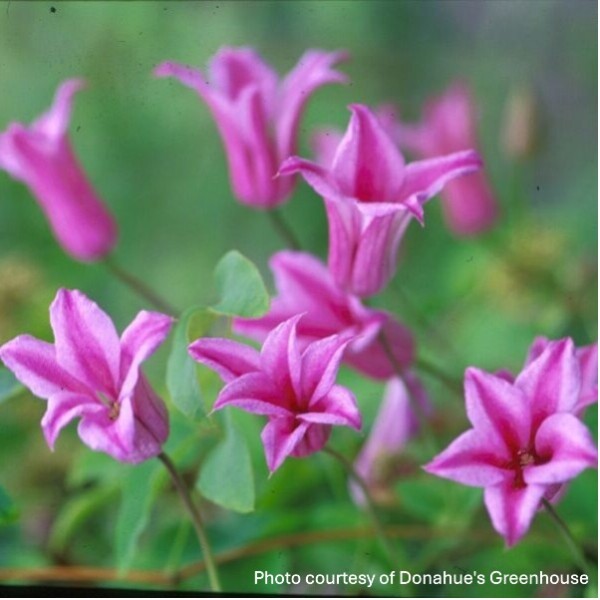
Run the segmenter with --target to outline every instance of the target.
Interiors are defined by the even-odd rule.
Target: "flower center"
[[[119,417],[120,408],[118,402],[108,397],[101,392],[97,392],[97,396],[101,403],[105,405],[108,409],[108,415],[110,420],[114,421]]]
[[[534,463],[536,459],[534,455],[528,450],[518,450],[517,457],[519,465],[522,468]]]

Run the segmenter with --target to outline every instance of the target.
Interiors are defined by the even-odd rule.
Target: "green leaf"
[[[7,401],[20,393],[25,389],[16,379],[11,372],[7,369],[0,367],[0,403]]]
[[[129,468],[122,480],[122,496],[116,526],[115,554],[118,567],[122,571],[128,570],[134,558],[137,545],[140,537],[148,522],[151,509],[158,492],[158,487],[155,483],[155,477],[159,471],[159,466],[156,461],[147,461],[140,465]]]
[[[187,417],[195,417],[200,409],[203,412],[203,399],[197,377],[195,364],[188,352],[189,339],[188,333],[193,317],[202,317],[202,327],[205,331],[214,317],[208,313],[203,307],[195,306],[186,310],[179,319],[174,331],[172,349],[167,363],[166,382],[168,391],[175,406]]]
[[[239,316],[249,318],[261,317],[269,310],[269,296],[259,271],[254,264],[240,253],[234,250],[229,252],[220,260],[215,269],[214,274],[216,286],[221,300],[211,308],[214,312],[228,316]]]
[[[241,433],[233,424],[229,415],[226,425],[226,436],[208,456],[203,464],[197,487],[205,498],[227,509],[242,513],[247,513],[254,510],[255,497],[254,480],[251,460],[246,441]]]
[[[19,513],[17,508],[15,504],[2,487],[0,487],[0,526],[10,524],[14,522],[18,519]]]

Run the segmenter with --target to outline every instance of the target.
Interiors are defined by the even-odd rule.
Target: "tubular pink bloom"
[[[301,351],[297,341],[297,326],[303,315],[296,315],[276,327],[267,337],[260,352],[231,340],[216,338],[203,338],[192,343],[189,348],[190,355],[197,361],[216,371],[226,383],[215,402],[214,410],[219,410],[226,406],[235,406],[248,412],[268,416],[268,422],[261,434],[269,470],[273,472],[281,465],[287,456],[303,457],[322,449],[329,437],[331,426],[340,425],[361,429],[361,418],[353,394],[345,388],[335,384],[339,364],[348,340],[340,336],[332,336],[310,343]]]
[[[431,100],[426,104],[423,121],[417,125],[397,125],[391,129],[401,147],[413,152],[421,158],[432,158],[436,156],[478,147],[476,120],[476,111],[470,90],[465,84],[457,83],[448,88],[440,97]],[[463,236],[477,235],[486,231],[494,225],[498,217],[498,206],[485,174],[481,171],[449,183],[442,192],[442,205],[447,225],[456,235]]]
[[[161,64],[153,71],[157,77],[173,77],[194,90],[207,105],[216,121],[227,155],[231,183],[235,196],[243,203],[262,209],[269,209],[284,202],[291,194],[294,184],[294,180],[275,178],[279,166],[283,160],[295,152],[299,122],[307,100],[316,89],[326,84],[346,82],[346,77],[331,67],[346,58],[346,53],[311,50],[306,52],[292,71],[279,83],[277,74],[252,49],[224,47],[213,57],[208,67],[209,83],[201,72],[169,61]]]
[[[42,428],[49,446],[53,448],[61,429],[75,418],[80,418],[78,433],[84,443],[94,450],[104,452],[121,462],[137,463],[159,454],[168,434],[168,415],[165,405],[152,389],[140,369],[141,365],[160,345],[168,335],[173,319],[163,314],[144,311],[140,312],[119,338],[111,320],[97,305],[80,292],[60,289],[50,308],[50,316],[55,342],[51,344],[26,335],[19,336],[0,347],[0,359],[33,394],[48,401],[46,412],[42,420]]]
[[[339,335],[344,339],[350,340],[343,358],[345,362],[364,374],[377,379],[388,379],[396,373],[381,342],[380,334],[384,334],[397,363],[402,367],[408,367],[414,359],[414,342],[410,331],[386,312],[369,308],[363,305],[359,298],[343,290],[336,285],[329,271],[320,261],[308,253],[287,251],[281,251],[272,257],[269,264],[273,274],[278,295],[272,299],[270,310],[265,316],[257,319],[236,318],[233,322],[233,331],[263,342],[274,327],[298,314],[304,315],[297,325],[297,341],[302,349],[313,342],[331,335]]]
[[[411,406],[411,397],[421,408],[425,412],[429,412],[430,406],[427,395],[419,379],[412,372],[407,372],[403,380],[398,377],[391,378],[386,385],[384,396],[376,418],[368,438],[354,464],[355,471],[359,474],[369,488],[377,489],[390,483],[390,477],[385,468],[385,463],[402,451],[408,441],[416,432],[418,428],[418,422]],[[350,485],[351,494],[358,505],[365,505],[364,495],[358,485],[351,480]]]
[[[485,488],[485,502],[494,527],[505,539],[509,546],[514,544],[526,533],[542,499],[557,501],[557,492],[561,485],[580,474],[585,468],[597,466],[597,451],[588,430],[573,413],[579,401],[582,379],[575,348],[571,340],[567,339],[549,345],[527,365],[513,383],[503,378],[472,368],[467,369],[465,380],[467,414],[473,428],[463,434],[424,468],[429,472],[467,485]]]
[[[449,180],[480,168],[482,163],[475,152],[467,151],[405,165],[403,157],[376,117],[365,105],[351,105],[352,116],[348,128],[337,148],[330,168],[296,157],[289,157],[280,168],[280,175],[288,175],[299,172],[324,200],[329,224],[329,249],[328,266],[337,284],[360,297],[373,295],[383,288],[395,272],[397,249],[406,228],[413,217],[423,222],[423,204],[440,191]]]
[[[57,90],[52,108],[28,127],[20,123],[12,123],[0,136],[0,168],[8,172],[12,177],[25,183],[39,203],[48,220],[56,238],[66,251],[78,260],[89,261],[100,259],[112,250],[117,240],[117,226],[92,187],[72,150],[68,135],[68,131],[73,95],[85,85],[82,80],[73,79],[64,82]]]

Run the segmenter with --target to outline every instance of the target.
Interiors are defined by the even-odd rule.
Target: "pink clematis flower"
[[[423,221],[423,204],[440,191],[449,180],[480,168],[482,164],[475,151],[466,151],[405,165],[403,157],[376,117],[365,105],[351,105],[352,116],[347,131],[338,146],[330,168],[298,157],[290,157],[281,166],[280,175],[288,175],[299,172],[324,200],[329,224],[329,249],[328,266],[337,284],[354,294],[363,297],[378,293],[395,273],[397,249],[406,228],[413,217]]]
[[[52,108],[28,127],[20,123],[12,123],[0,136],[0,168],[6,170],[11,176],[27,185],[43,210],[58,241],[68,253],[78,260],[93,261],[101,258],[110,252],[116,243],[117,229],[114,221],[92,187],[74,154],[67,134],[73,97],[84,85],[83,81],[74,79],[63,82],[57,91]]]
[[[39,340],[28,335],[21,335],[0,347],[0,359],[34,395],[47,400],[47,409],[42,421],[42,428],[48,444],[52,449],[60,432],[72,419],[79,418],[78,433],[83,442],[93,450],[104,452],[121,462],[138,463],[159,454],[168,434],[168,416],[165,405],[152,389],[140,369],[141,363],[153,353],[168,335],[172,322],[171,317],[142,310],[119,338],[111,319],[93,302],[80,292],[60,289],[50,308],[50,319],[55,339],[54,344]]]
[[[345,388],[334,383],[343,351],[348,341],[338,336],[333,336],[311,343],[301,353],[296,340],[296,328],[303,315],[297,315],[275,328],[266,339],[260,352],[248,346],[228,339],[208,338],[199,339],[190,345],[189,350],[191,357],[217,372],[226,384],[215,401],[214,410],[219,410],[226,406],[235,406],[248,412],[268,416],[268,422],[262,433],[268,468],[272,473],[281,465],[287,456],[303,457],[322,449],[328,440],[332,425],[341,425],[361,429],[361,418],[353,394]]]
[[[231,184],[235,195],[242,203],[262,209],[269,209],[284,202],[291,194],[294,184],[294,180],[274,178],[282,161],[296,151],[296,141],[299,122],[307,100],[315,90],[325,84],[346,82],[346,76],[332,69],[333,65],[346,58],[346,53],[311,50],[304,54],[295,68],[279,83],[277,74],[252,49],[224,47],[212,59],[208,67],[210,83],[200,71],[170,61],[160,64],[153,73],[160,77],[175,77],[183,84],[195,90],[209,108],[218,127],[228,158]]]
[[[344,361],[365,375],[378,379],[387,379],[395,374],[395,368],[382,344],[380,334],[384,335],[390,350],[399,366],[403,368],[410,366],[414,357],[414,341],[409,329],[395,320],[389,313],[364,306],[359,298],[338,287],[326,267],[316,258],[305,252],[281,251],[273,256],[269,263],[273,273],[278,294],[272,301],[269,313],[258,319],[234,318],[233,327],[235,332],[263,342],[274,327],[298,314],[305,314],[297,326],[297,341],[302,349],[311,343],[325,337],[337,334],[350,341],[344,353]]]
[[[485,488],[484,500],[494,527],[505,539],[509,546],[515,544],[527,531],[542,500],[556,499],[557,488],[589,467],[597,467],[597,451],[588,430],[573,413],[580,398],[582,377],[575,348],[570,338],[549,345],[525,367],[513,383],[471,367],[466,371],[465,384],[467,414],[473,428],[461,435],[452,444],[424,468],[427,472],[468,485]]]
[[[403,380],[395,376],[388,381],[382,402],[368,438],[354,463],[355,470],[371,490],[377,492],[387,486],[393,478],[389,468],[392,459],[400,453],[408,442],[418,431],[418,421],[412,407],[412,400],[418,404],[423,413],[430,413],[431,406],[425,390],[420,381],[412,372],[406,372]],[[350,490],[356,504],[362,505],[366,503],[363,492],[355,482],[350,481]]]
[[[400,147],[413,152],[421,158],[431,158],[439,155],[478,147],[475,106],[469,89],[465,84],[456,83],[438,98],[430,100],[425,106],[423,122],[416,125],[397,125],[391,129]],[[480,234],[490,229],[498,219],[498,206],[486,176],[481,171],[449,183],[441,193],[443,209],[447,225],[452,232],[460,236],[468,236]]]

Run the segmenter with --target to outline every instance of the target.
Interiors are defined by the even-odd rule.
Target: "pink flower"
[[[344,361],[362,373],[377,379],[387,379],[396,373],[382,344],[380,334],[384,335],[398,365],[408,367],[414,359],[414,342],[410,331],[386,312],[365,307],[358,298],[338,287],[326,267],[317,259],[309,254],[301,252],[281,251],[270,258],[270,266],[273,273],[278,294],[272,301],[269,313],[258,319],[234,319],[233,328],[236,333],[248,336],[259,341],[265,340],[271,330],[281,323],[298,314],[304,315],[297,325],[297,341],[301,349],[322,338],[337,334],[350,341],[344,354]]]
[[[597,451],[588,430],[573,413],[580,397],[582,378],[574,345],[569,338],[547,346],[541,354],[526,366],[513,383],[471,367],[466,371],[465,384],[467,414],[473,428],[461,435],[444,451],[424,468],[429,472],[467,485],[485,488],[484,499],[494,527],[505,539],[508,545],[513,545],[526,533],[543,498],[553,499],[559,486],[580,474],[585,468],[597,466]]]
[[[423,204],[442,189],[448,180],[480,168],[482,163],[475,152],[467,151],[407,165],[394,143],[367,106],[351,105],[352,116],[347,131],[338,146],[330,169],[298,157],[291,157],[283,163],[279,173],[286,176],[300,171],[306,180],[325,201],[329,225],[329,250],[328,265],[336,283],[352,293],[362,297],[378,293],[395,273],[397,249],[404,232],[412,217],[423,220]]]
[[[59,86],[52,108],[28,127],[20,123],[12,123],[0,136],[0,168],[5,170],[13,177],[25,183],[37,200],[49,221],[55,236],[66,251],[78,260],[89,261],[100,259],[112,250],[117,240],[117,230],[115,222],[96,194],[74,154],[67,134],[73,95],[84,86],[83,80],[68,80]]]
[[[168,415],[162,400],[157,396],[140,370],[141,363],[151,355],[165,339],[171,327],[172,319],[163,314],[141,311],[119,338],[111,319],[93,302],[80,292],[60,289],[50,308],[50,319],[55,338],[54,345],[27,335],[21,335],[0,347],[0,359],[33,394],[48,401],[46,412],[42,420],[42,428],[49,447],[53,448],[60,431],[73,419],[80,418],[78,433],[83,442],[93,450],[104,452],[121,462],[137,463],[159,454],[168,434]]]
[[[478,147],[476,120],[476,111],[471,94],[467,86],[457,82],[438,98],[430,100],[425,107],[423,121],[417,125],[398,125],[394,128],[395,138],[402,148],[413,152],[421,158],[431,158],[440,155]],[[447,224],[451,231],[460,236],[475,235],[486,231],[494,225],[498,217],[498,206],[484,172],[480,171],[467,177],[450,182],[441,193],[443,210]]]
[[[418,429],[418,421],[412,407],[411,400],[417,403],[423,412],[429,412],[430,406],[426,393],[419,379],[413,373],[409,372],[404,375],[404,380],[393,376],[386,385],[384,396],[370,433],[354,464],[355,471],[361,476],[366,485],[376,491],[390,483],[391,477],[389,471],[390,460],[399,454]],[[350,482],[350,489],[355,502],[361,505],[365,505],[365,499],[362,491],[356,483]]]
[[[208,338],[200,339],[190,345],[189,352],[194,359],[217,372],[226,384],[215,402],[214,411],[230,405],[238,407],[248,412],[268,416],[268,422],[262,433],[268,468],[272,473],[281,465],[287,456],[303,457],[322,449],[328,440],[332,424],[348,426],[358,430],[361,426],[361,418],[353,394],[345,388],[335,384],[338,368],[347,341],[339,336],[333,336],[311,343],[301,353],[296,340],[297,325],[302,316],[298,315],[282,323],[269,334],[260,352],[248,346],[228,339]]]
[[[252,49],[224,47],[212,59],[208,67],[210,83],[200,71],[172,62],[161,63],[154,71],[158,77],[175,77],[183,84],[195,90],[209,108],[218,127],[228,158],[231,184],[235,195],[241,202],[262,209],[268,209],[282,203],[291,195],[294,180],[274,178],[282,161],[295,152],[299,122],[307,100],[315,90],[325,84],[345,82],[347,77],[331,68],[334,64],[346,58],[346,53],[311,50],[305,53],[295,68],[280,82],[276,73]]]

